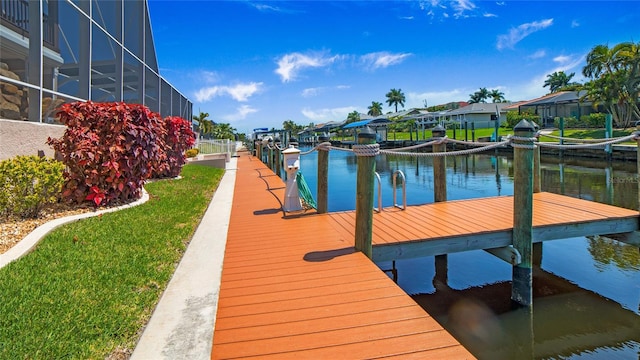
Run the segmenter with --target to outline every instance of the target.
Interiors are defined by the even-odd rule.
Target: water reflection
[[[582,238],[546,242],[537,248],[534,275],[534,296],[533,317],[525,310],[513,308],[510,298],[512,266],[483,251],[471,251],[439,257],[429,257],[397,261],[395,265],[399,285],[481,359],[569,358],[610,359],[640,359],[640,252],[638,248],[602,238]],[[541,190],[638,210],[638,188],[635,163],[625,162],[610,163],[585,160],[541,158]],[[494,196],[513,195],[513,160],[508,156],[471,155],[464,157],[447,158],[447,199],[452,200]],[[400,169],[406,176],[408,205],[433,203],[433,182],[432,159],[427,157],[377,156],[376,169],[383,182],[383,207],[392,207],[392,173]],[[355,209],[355,185],[356,157],[348,153],[331,150],[329,176],[329,211],[350,210]],[[302,157],[301,168],[315,197],[317,157],[313,154]],[[382,269],[392,269],[392,263],[380,263]]]
[[[504,280],[459,288],[455,279],[449,279],[447,272],[456,272],[457,268],[447,265],[448,260],[435,259],[433,281],[434,291],[413,295],[414,300],[429,312],[468,348],[475,355],[483,359],[569,358],[598,353],[598,358],[610,358],[615,355],[619,358],[635,359],[640,345],[640,319],[634,311],[593,291],[585,289],[547,270],[542,267],[542,245],[537,244],[533,274],[535,283],[533,315],[526,309],[514,306],[510,300],[511,285],[508,280]]]

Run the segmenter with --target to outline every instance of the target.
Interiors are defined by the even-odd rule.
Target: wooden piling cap
[[[533,124],[528,121],[524,119],[523,119],[513,128],[514,132],[517,131],[522,131],[535,132],[535,128]]]
[[[377,138],[375,133],[370,127],[366,126],[358,133],[358,137],[360,138],[373,139]]]
[[[439,124],[432,129],[432,136],[437,137],[443,137],[446,133],[446,129],[442,126]]]
[[[294,154],[302,152],[298,149],[294,147],[296,146],[293,145],[290,145],[286,150],[282,151],[282,154],[286,155],[290,154]]]

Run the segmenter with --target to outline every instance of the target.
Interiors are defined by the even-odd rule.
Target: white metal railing
[[[404,173],[400,170],[396,170],[393,174],[392,181],[393,179],[393,206],[401,209],[404,210],[406,209],[406,179]],[[402,204],[397,204],[397,177],[400,176],[402,183]]]
[[[210,140],[200,139],[196,144],[200,154],[207,154],[226,153],[229,157],[236,156],[237,146],[237,142],[227,139],[218,139]]]
[[[378,172],[374,172],[377,181],[378,189],[377,193],[378,197],[378,207],[374,207],[373,210],[379,213],[383,210],[382,199],[382,189],[381,178]]]

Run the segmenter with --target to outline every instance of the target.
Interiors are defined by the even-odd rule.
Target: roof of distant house
[[[447,112],[446,115],[452,115],[475,114],[494,114],[497,112],[502,112],[504,108],[508,107],[512,103],[472,103],[472,104]]]

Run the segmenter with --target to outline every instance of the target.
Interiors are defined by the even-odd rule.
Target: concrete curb
[[[132,355],[131,360],[189,359],[187,360],[210,359],[217,307],[221,275],[236,178],[237,158],[233,158],[226,165],[226,171],[185,253],[151,317]]]
[[[30,252],[41,239],[59,226],[86,218],[97,216],[102,214],[121,210],[142,204],[149,200],[149,195],[143,187],[142,192],[142,197],[134,202],[116,207],[85,213],[74,215],[53,220],[39,226],[30,233],[17,244],[5,253],[0,255],[0,269]]]

